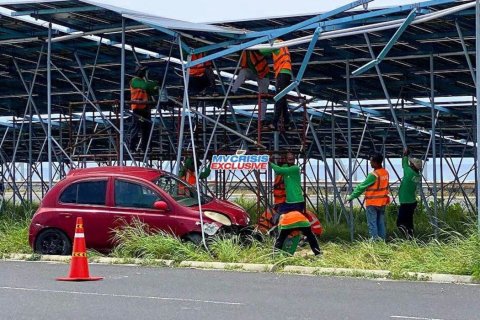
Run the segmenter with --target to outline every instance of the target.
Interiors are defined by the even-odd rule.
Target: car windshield
[[[153,181],[155,184],[166,192],[178,203],[183,206],[187,207],[198,206],[198,194],[195,188],[178,178],[172,175],[164,174],[158,178]],[[211,197],[201,192],[200,199],[201,197],[201,203],[205,204],[211,201],[212,199]]]

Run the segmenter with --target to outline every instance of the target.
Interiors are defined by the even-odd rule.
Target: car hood
[[[202,210],[204,211],[206,210],[218,212],[224,214],[229,217],[234,225],[247,226],[249,222],[249,216],[247,212],[242,208],[228,201],[213,198],[212,201],[202,205]],[[198,206],[191,209],[198,210]]]

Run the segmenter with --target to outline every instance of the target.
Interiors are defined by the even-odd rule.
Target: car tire
[[[70,240],[64,232],[58,229],[48,229],[41,232],[36,238],[34,252],[44,255],[70,255],[72,251],[72,245]]]
[[[184,237],[185,241],[189,241],[198,246],[201,246],[202,244],[202,238],[201,234],[197,233],[192,233],[190,234],[189,234]]]

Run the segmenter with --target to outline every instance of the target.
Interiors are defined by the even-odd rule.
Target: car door
[[[108,225],[112,218],[108,218],[109,214],[109,209],[107,206],[107,192],[108,178],[88,178],[75,181],[66,187],[61,193],[58,199],[58,206],[57,219],[61,229],[63,229],[72,240],[74,236],[76,219],[82,216],[85,230],[85,238],[87,247],[99,250],[103,249],[108,238],[107,231]]]
[[[158,191],[152,187],[142,182],[123,178],[116,178],[114,182],[114,201],[115,205],[114,210],[114,215],[121,217],[123,221],[132,224],[135,219],[147,225],[152,230],[162,230],[171,233],[175,233],[176,227],[176,223],[172,217],[173,207],[167,201],[168,208],[165,212],[154,208],[155,201],[165,201]]]

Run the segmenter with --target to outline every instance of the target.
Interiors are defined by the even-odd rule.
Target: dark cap
[[[145,66],[142,66],[140,65],[135,68],[135,74],[140,77],[144,77],[146,75],[146,71],[149,69]]]

